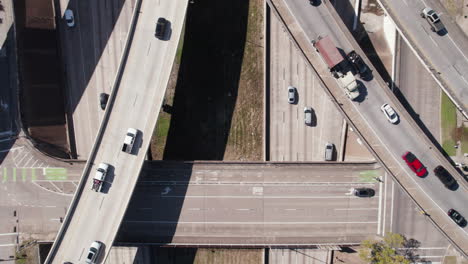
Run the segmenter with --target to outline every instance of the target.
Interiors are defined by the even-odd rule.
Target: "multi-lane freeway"
[[[372,177],[384,177],[384,171],[375,163],[211,163],[152,162],[145,166],[119,233],[120,242],[195,245],[302,245],[338,243],[345,244],[358,243],[368,236],[374,235],[383,222],[381,184]],[[371,188],[375,190],[375,196],[366,198],[356,197],[353,193],[353,188]]]
[[[400,177],[411,184],[411,191],[416,191],[415,199],[419,202],[429,202],[430,206],[425,206],[430,213],[444,231],[450,234],[454,240],[458,241],[458,246],[466,247],[468,240],[468,235],[465,230],[459,227],[446,216],[447,209],[455,208],[463,214],[468,216],[468,209],[465,205],[468,201],[467,191],[464,183],[459,181],[460,187],[455,191],[451,191],[445,188],[437,178],[431,173],[426,178],[419,178],[412,172],[400,157],[405,151],[409,150],[416,154],[430,171],[440,164],[444,164],[445,167],[450,167],[449,163],[441,157],[427,140],[421,137],[421,131],[413,124],[405,110],[396,101],[386,89],[376,71],[374,71],[374,79],[368,82],[361,80],[361,91],[363,95],[358,102],[354,102],[350,105],[353,113],[352,119],[366,125],[366,136],[374,135],[378,143],[371,148],[382,148],[378,151],[387,152],[386,156],[380,156],[387,162],[391,162],[390,169]],[[307,54],[312,61],[313,65],[327,85],[332,86],[333,78],[329,73],[321,57],[312,48],[310,42],[320,36],[330,35],[334,40],[336,45],[346,53],[358,48],[355,42],[351,42],[341,30],[342,25],[338,23],[325,4],[315,7],[306,2],[288,1],[271,1],[278,5],[282,5],[281,15],[294,14],[294,20],[287,20],[288,26],[293,29],[294,34],[305,34],[304,38],[308,39],[308,44],[305,48],[307,53],[312,50],[312,54]],[[390,124],[381,112],[379,107],[384,103],[393,103],[400,115],[400,122],[396,125]],[[337,96],[338,102],[349,99]],[[399,174],[404,171],[404,176]]]
[[[100,241],[104,247],[101,258],[105,259],[112,245],[137,181],[162,102],[181,32],[187,5],[187,1],[155,1],[143,1],[136,17],[137,21],[126,63],[118,86],[118,90],[114,91],[107,109],[109,113],[108,118],[104,118],[101,132],[96,141],[96,152],[92,153],[84,172],[81,184],[75,195],[76,201],[71,205],[70,210],[48,258],[47,263],[62,263],[68,261],[75,263],[83,262],[92,241]],[[106,162],[112,166],[108,176],[108,193],[98,193],[90,190],[91,180],[90,174],[94,174],[95,169],[100,162]],[[140,131],[137,137],[134,154],[128,154],[121,151],[124,136],[129,127],[135,128]],[[155,22],[158,17],[164,17],[171,22],[166,36],[168,40],[160,40],[155,38]]]

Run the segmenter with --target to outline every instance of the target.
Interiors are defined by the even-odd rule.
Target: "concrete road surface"
[[[372,176],[379,177],[382,171],[376,168],[374,164],[252,164],[222,164],[206,166],[202,164],[169,164],[153,163],[152,167],[145,170],[138,184],[119,233],[119,242],[144,242],[168,244],[199,245],[298,245],[318,243],[357,243],[367,236],[374,235],[381,221],[379,204],[380,196],[379,185]],[[375,196],[371,198],[359,198],[352,194],[353,188],[365,187],[375,189]]]
[[[84,160],[88,158],[102,119],[104,111],[100,108],[99,97],[100,92],[110,94],[127,37],[136,0],[116,1],[60,0],[61,14],[67,9],[73,10],[75,18],[75,27],[71,28],[67,27],[64,20],[59,20],[59,27],[62,45],[63,61],[66,73],[67,95],[67,110],[70,114],[71,137],[72,145],[76,146],[77,158]]]
[[[455,22],[449,16],[439,1],[432,0],[420,1],[397,1],[379,0],[392,18],[405,38],[418,50],[418,54],[422,57],[430,72],[443,82],[443,86],[451,96],[455,103],[459,105],[463,110],[466,117],[468,113],[468,38]],[[425,19],[421,18],[420,13],[426,7],[430,7],[437,12],[441,14],[441,19],[447,29],[439,34],[431,31],[429,23]]]
[[[48,259],[48,263],[62,263],[68,261],[75,263],[83,261],[90,246],[93,241],[99,241],[103,243],[103,248],[100,261],[105,259],[112,245],[136,183],[156,122],[162,102],[181,32],[187,5],[187,1],[161,1],[151,0],[142,2],[135,31],[122,77],[113,105],[108,105],[110,114],[102,134],[102,140],[97,142],[98,148],[94,158],[89,160],[93,165],[90,171],[86,171],[82,178],[84,182],[83,189],[77,191],[77,204],[71,207],[71,218],[68,225],[64,224],[64,235],[57,240]],[[91,182],[97,166],[101,162],[105,162],[111,165],[106,181],[105,193],[98,193],[91,190]],[[133,155],[121,151],[124,137],[129,127],[135,128],[140,132],[136,140]],[[167,32],[167,40],[159,40],[154,37],[156,19],[163,16],[171,22]]]
[[[270,26],[270,52],[269,68],[270,72],[270,87],[268,87],[270,95],[270,128],[269,156],[271,161],[324,161],[325,144],[329,142],[335,144],[336,150],[341,152],[343,118],[317,81],[314,71],[305,61],[303,56],[291,40],[276,16],[270,15]],[[309,126],[304,123],[304,107],[313,107],[313,125]],[[289,104],[287,90],[288,86],[296,87],[298,99],[295,104]],[[341,155],[337,152],[336,158]]]
[[[442,145],[440,134],[441,124],[440,120],[441,102],[441,91],[436,82],[432,79],[419,60],[414,55],[410,48],[405,42],[401,41],[398,58],[400,68],[399,69],[396,84],[403,95],[410,105],[410,108],[415,112],[437,141]]]
[[[462,241],[468,241],[468,235],[466,230],[459,227],[449,219],[446,213],[450,208],[456,208],[464,215],[468,215],[468,207],[464,206],[468,203],[468,195],[463,183],[459,181],[460,187],[455,191],[448,190],[431,172],[435,167],[443,162],[445,166],[449,166],[447,160],[440,160],[430,145],[426,144],[418,134],[422,133],[400,116],[400,122],[395,125],[388,122],[380,110],[380,106],[391,101],[388,94],[383,91],[384,87],[375,78],[369,82],[359,79],[362,84],[360,90],[362,94],[361,99],[351,105],[359,115],[359,119],[366,123],[368,132],[376,136],[379,143],[399,166],[398,170],[404,170],[407,174],[407,179],[415,185],[419,191],[417,199],[423,199],[430,202],[432,206],[425,209],[437,211],[436,219],[441,227],[454,234],[453,238]],[[321,36],[329,35],[333,38],[336,45],[346,53],[354,49],[351,42],[349,42],[327,9],[327,5],[323,4],[317,7],[311,6],[308,2],[285,0],[287,9],[292,13],[301,29],[310,41]],[[429,171],[429,176],[422,178],[416,176],[401,159],[401,155],[409,150],[416,154]],[[334,78],[330,75],[327,75],[323,62],[319,54],[313,59],[318,61],[314,66],[319,68],[323,78]],[[377,75],[376,70],[372,74]],[[396,108],[397,111],[405,111]]]

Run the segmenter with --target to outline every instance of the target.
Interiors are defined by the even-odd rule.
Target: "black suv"
[[[359,74],[361,77],[362,78],[366,77],[368,74],[369,69],[362,59],[355,51],[351,51],[347,56],[349,61],[350,61],[355,69]]]
[[[467,221],[465,219],[459,212],[454,209],[450,209],[448,212],[448,214],[453,221],[459,225],[459,226],[464,227],[467,225]]]
[[[165,18],[161,17],[157,20],[155,35],[158,39],[164,39],[166,33],[166,29],[168,22]]]
[[[434,170],[434,172],[437,177],[447,188],[452,189],[454,186],[456,182],[455,180],[445,168],[439,165]]]
[[[375,191],[373,189],[369,188],[357,188],[355,189],[354,190],[354,195],[360,197],[373,197],[375,195]]]

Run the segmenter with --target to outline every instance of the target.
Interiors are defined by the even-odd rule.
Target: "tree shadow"
[[[232,116],[237,99],[238,89],[247,31],[249,0],[229,1],[207,0],[190,5],[187,10],[183,50],[175,92],[170,126],[163,157],[167,160],[222,160],[224,155],[231,124]]]

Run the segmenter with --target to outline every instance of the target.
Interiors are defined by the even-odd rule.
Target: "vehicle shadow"
[[[159,161],[145,162],[139,179],[118,233],[116,241],[120,243],[142,243],[167,244],[174,242],[175,233],[181,216],[186,194],[190,181],[195,181],[196,175],[192,175],[193,166],[193,162]],[[203,210],[195,213],[197,214],[204,213]]]
[[[238,90],[246,39],[249,0],[229,1],[205,0],[189,5],[187,12],[183,45],[183,49],[176,86],[169,130],[163,156],[163,160],[222,160],[224,156],[228,137],[230,131],[234,108],[237,102]]]
[[[362,81],[358,80],[356,80],[358,87],[359,92],[359,96],[355,99],[353,100],[355,101],[359,103],[360,103],[364,101],[368,94],[367,88]]]
[[[106,177],[101,188],[101,192],[105,194],[107,194],[110,190],[112,186],[115,176],[115,168],[113,165],[109,164]],[[92,176],[95,176],[93,175],[95,174],[91,173]]]

